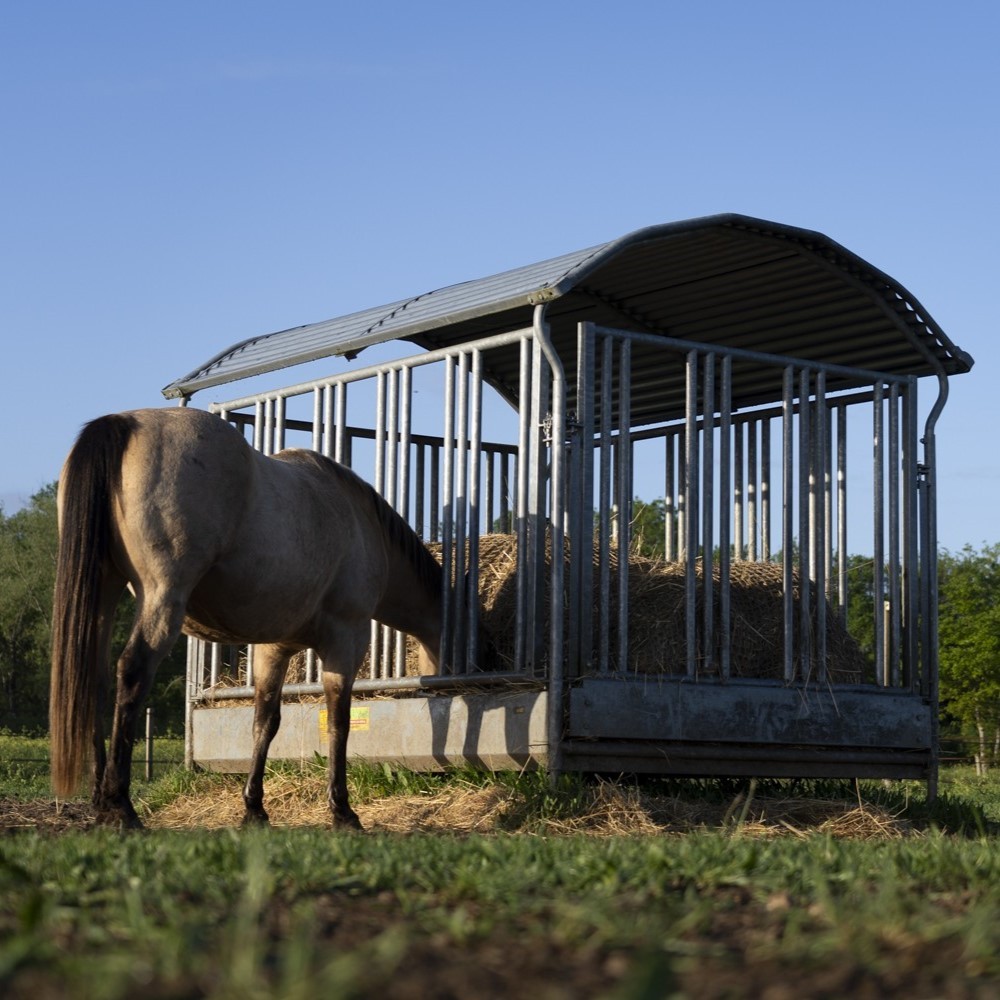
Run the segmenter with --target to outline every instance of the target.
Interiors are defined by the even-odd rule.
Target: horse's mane
[[[313,459],[319,467],[331,473],[343,484],[352,489],[369,503],[391,546],[400,551],[416,572],[421,583],[429,589],[441,590],[443,575],[442,567],[427,548],[422,540],[408,523],[373,487],[350,468],[316,452],[306,451],[306,455]]]

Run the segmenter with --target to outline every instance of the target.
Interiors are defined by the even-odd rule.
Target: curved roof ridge
[[[708,330],[696,336],[727,337],[726,329],[743,328],[749,300],[766,295],[773,326],[786,326],[785,316],[806,304],[818,310],[821,299],[837,291],[845,324],[854,322],[860,339],[873,322],[873,310],[882,314],[877,335],[887,364],[920,374],[941,363],[950,374],[971,368],[972,358],[955,346],[908,289],[822,233],[733,213],[725,213],[643,227],[607,242],[481,278],[453,284],[381,306],[242,340],[164,388],[167,398],[187,397],[200,389],[331,356],[355,356],[367,346],[400,338],[431,348],[530,324],[531,307],[540,302],[551,302],[550,317],[564,308],[568,322],[574,306],[557,307],[556,300],[584,297],[604,308],[596,321],[611,325],[620,320],[662,331],[676,323],[679,337],[690,336],[685,330]],[[851,312],[867,312],[866,324],[845,318]],[[804,324],[797,335],[803,345],[812,334]],[[725,323],[718,320],[718,302],[725,302]],[[837,313],[827,312],[822,322],[836,324]],[[766,329],[753,334],[766,339]]]

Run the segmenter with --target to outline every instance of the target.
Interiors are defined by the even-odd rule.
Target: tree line
[[[0,732],[43,734],[48,728],[48,695],[51,654],[51,629],[57,541],[56,484],[51,484],[32,496],[26,507],[8,516],[0,506]],[[183,733],[185,653],[184,644],[179,642],[159,670],[150,699],[160,733]],[[126,643],[135,603],[129,593],[117,609],[113,645],[115,658]]]
[[[0,506],[0,731],[40,733],[47,729],[51,620],[57,537],[56,488],[54,483],[35,494],[26,507],[8,516]],[[1000,762],[1000,543],[977,550],[967,545],[959,554],[944,552],[939,556],[940,689],[944,729],[973,743],[977,765],[983,770]],[[865,654],[874,655],[874,627],[871,558],[855,554],[848,561],[847,627]],[[180,641],[158,671],[151,702],[161,731],[183,731],[185,650]],[[663,501],[634,501],[633,536],[636,548],[647,556],[663,558]],[[121,604],[115,627],[115,656],[125,643],[134,605],[129,594]]]

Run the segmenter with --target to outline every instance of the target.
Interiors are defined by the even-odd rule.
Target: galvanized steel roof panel
[[[534,303],[548,301],[547,317],[556,347],[567,360],[575,350],[577,322],[584,319],[605,325],[795,357],[874,369],[891,374],[932,374],[939,364],[948,375],[970,370],[973,360],[947,338],[919,302],[898,283],[822,234],[737,215],[722,215],[650,227],[616,240],[478,280],[466,282],[346,316],[249,339],[228,349],[163,389],[166,397],[188,396],[201,389],[328,356],[353,355],[374,344],[402,338],[431,349],[530,325]],[[516,398],[518,378],[516,350],[508,349],[486,358],[486,378],[510,399]],[[633,416],[636,422],[663,418],[670,403],[649,398]],[[645,374],[651,385],[668,373],[652,371]]]

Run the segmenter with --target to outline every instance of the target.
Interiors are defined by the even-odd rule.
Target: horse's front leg
[[[255,693],[254,702],[253,742],[249,774],[243,793],[245,809],[243,825],[268,825],[269,817],[263,806],[263,779],[269,748],[279,728],[282,688],[292,650],[275,645],[257,645],[255,649],[254,672]]]
[[[351,694],[353,681],[353,670],[348,676],[327,668],[324,663],[323,682],[327,707],[329,747],[329,773],[328,798],[331,810],[333,826],[359,830],[363,829],[358,817],[350,806],[346,775],[347,743],[350,727]]]

